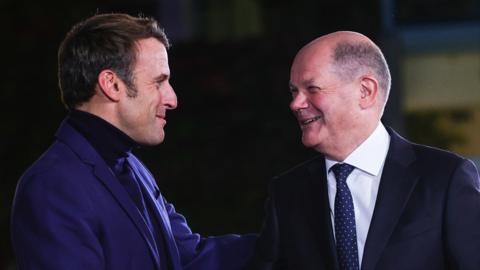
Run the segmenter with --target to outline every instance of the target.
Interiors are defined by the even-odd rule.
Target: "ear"
[[[98,76],[97,82],[99,89],[106,97],[112,101],[116,102],[120,100],[121,94],[120,87],[123,86],[123,85],[120,79],[114,71],[107,69],[105,69],[100,72]]]
[[[379,99],[379,86],[378,82],[374,77],[366,75],[367,76],[364,76],[360,77],[360,88],[361,86],[360,93],[360,106],[362,109],[366,109],[371,107],[375,105],[377,102],[378,97]]]

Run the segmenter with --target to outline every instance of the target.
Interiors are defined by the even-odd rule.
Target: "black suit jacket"
[[[390,129],[391,141],[383,171],[375,207],[366,242],[361,266],[362,270],[398,269],[405,270],[447,269],[480,270],[480,182],[478,172],[472,162],[454,154],[434,148],[410,143]],[[258,242],[252,269],[276,269],[307,270],[338,269],[334,238],[329,207],[324,156],[319,156],[290,170],[272,181],[270,195],[266,205],[267,212],[265,224]]]

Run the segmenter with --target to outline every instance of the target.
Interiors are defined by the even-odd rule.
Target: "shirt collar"
[[[365,172],[375,176],[379,174],[385,160],[389,148],[390,140],[390,136],[381,122],[368,138],[353,151],[343,162],[351,165]],[[331,167],[335,165],[338,161],[331,160],[326,157],[325,161],[327,172],[329,171]]]

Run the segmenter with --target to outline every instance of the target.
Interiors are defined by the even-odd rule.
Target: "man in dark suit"
[[[163,142],[166,112],[177,107],[177,97],[169,81],[170,75],[167,52],[168,42],[164,33],[153,19],[132,17],[124,14],[106,14],[93,16],[73,27],[62,43],[59,50],[59,82],[63,101],[70,112],[58,130],[55,142],[25,173],[19,181],[13,204],[12,225],[12,241],[19,269],[72,270],[101,269],[124,270],[240,269],[252,252],[256,237],[231,235],[203,238],[191,232],[185,220],[161,194],[153,177],[141,162],[132,154],[132,150],[140,145],[155,145]]]
[[[296,167],[277,177],[272,181],[265,223],[259,239],[252,269],[268,269],[314,270],[328,269],[397,270],[454,269],[471,270],[480,269],[480,184],[478,172],[471,161],[449,152],[409,142],[380,122],[390,89],[390,76],[387,64],[379,48],[366,36],[353,32],[336,32],[316,39],[300,50],[293,62],[290,75],[290,88],[292,95],[290,106],[302,131],[302,144],[318,151],[321,155]]]

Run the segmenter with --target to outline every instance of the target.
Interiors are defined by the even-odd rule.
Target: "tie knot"
[[[353,170],[355,167],[351,165],[344,163],[336,163],[331,169],[333,172],[337,181],[346,181],[346,180],[349,175]]]

